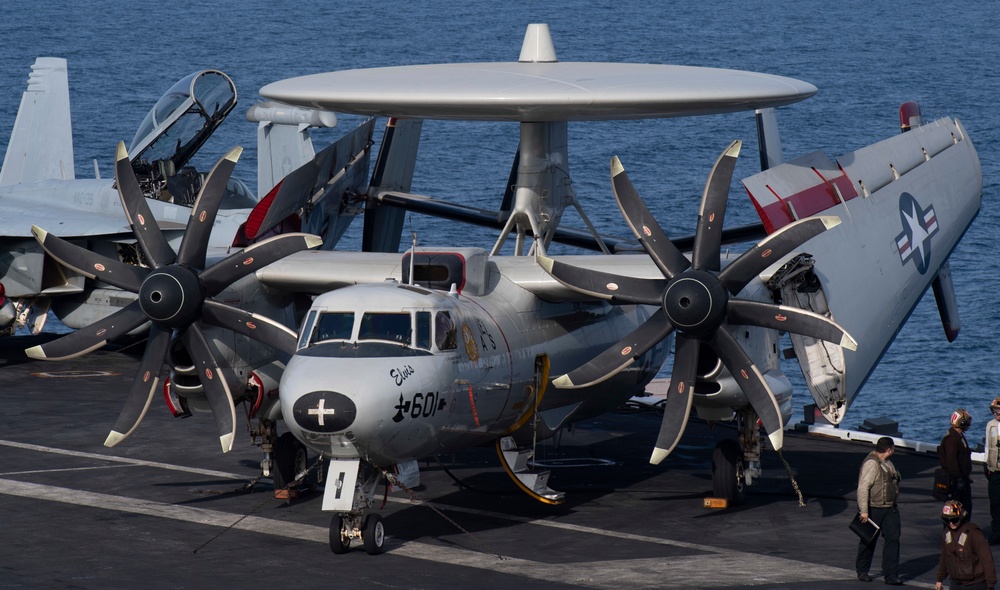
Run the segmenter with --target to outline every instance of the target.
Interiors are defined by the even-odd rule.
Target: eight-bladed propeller
[[[177,253],[171,248],[152,215],[129,160],[124,144],[118,143],[116,159],[116,182],[120,198],[137,241],[152,269],[130,265],[83,249],[34,226],[32,232],[47,253],[59,262],[92,279],[96,279],[138,295],[138,300],[85,328],[48,343],[26,350],[30,358],[53,360],[69,359],[97,349],[151,321],[147,346],[122,411],[104,445],[113,446],[133,432],[146,413],[161,378],[172,336],[175,332],[198,368],[198,374],[213,413],[224,453],[231,450],[235,433],[235,411],[231,393],[202,329],[202,323],[226,328],[291,354],[295,347],[295,333],[280,323],[212,299],[232,283],[289,254],[321,245],[319,237],[301,233],[281,235],[255,244],[205,268],[209,238],[229,177],[243,149],[235,147],[212,168],[199,194]]]
[[[575,290],[617,304],[639,304],[660,306],[642,325],[588,363],[552,382],[558,387],[575,388],[596,384],[617,374],[676,330],[674,364],[660,432],[650,461],[656,465],[675,448],[685,428],[692,404],[700,347],[704,344],[711,348],[733,376],[760,419],[776,451],[782,447],[782,421],[777,401],[759,370],[730,331],[730,325],[751,325],[791,332],[825,340],[853,350],[857,343],[836,323],[820,315],[795,308],[734,298],[751,280],[770,265],[816,235],[841,223],[836,216],[810,217],[776,231],[720,271],[721,234],[732,174],[742,142],[734,141],[716,161],[703,192],[691,262],[671,243],[635,190],[617,157],[610,164],[615,199],[634,234],[664,276],[663,280],[633,278],[579,268],[540,255],[538,263],[558,281]]]

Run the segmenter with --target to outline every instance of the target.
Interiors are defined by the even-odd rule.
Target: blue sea
[[[339,69],[457,61],[517,61],[526,24],[548,22],[560,61],[614,61],[683,64],[758,71],[803,79],[820,88],[813,99],[778,110],[786,158],[821,149],[832,157],[898,133],[898,105],[906,100],[919,100],[926,121],[945,115],[961,118],[977,146],[984,173],[983,210],[951,258],[962,320],[958,341],[947,343],[930,293],[921,302],[848,413],[844,426],[854,429],[865,419],[883,416],[897,420],[905,438],[936,442],[947,428],[950,411],[963,406],[972,413],[977,436],[989,415],[988,403],[1000,393],[1000,366],[994,361],[1000,338],[1000,320],[996,201],[1000,176],[998,95],[1000,54],[996,2],[914,0],[907,3],[739,0],[655,2],[550,0],[500,4],[444,0],[416,2],[188,2],[147,5],[108,0],[42,0],[35,2],[5,2],[0,9],[0,148],[5,149],[31,62],[40,55],[68,58],[77,177],[92,177],[96,159],[103,176],[111,177],[115,143],[130,140],[149,107],[174,81],[198,69],[219,68],[233,77],[241,97],[237,109],[203,149],[195,165],[204,170],[234,144],[247,148],[234,174],[256,187],[256,127],[243,118],[263,85],[283,78]],[[734,177],[743,178],[756,172],[754,116],[747,114],[631,122],[570,124],[571,172],[580,201],[600,232],[628,236],[610,191],[608,163],[617,154],[662,225],[672,236],[692,233],[705,176],[719,153],[736,137],[748,143]],[[485,208],[497,208],[519,135],[515,123],[425,123],[413,190]],[[427,245],[492,245],[496,234],[413,214],[406,228]],[[752,223],[757,218],[742,188],[735,182],[726,225]],[[796,407],[812,402],[795,363],[784,367],[796,386]],[[314,137],[321,148],[358,119],[343,116],[341,129]],[[342,244],[356,248],[361,227],[354,227]],[[563,223],[583,227],[573,211],[566,213]]]

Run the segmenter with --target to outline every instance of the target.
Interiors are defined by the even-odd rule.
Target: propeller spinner
[[[61,361],[91,352],[151,321],[147,346],[120,415],[104,445],[113,446],[132,433],[146,413],[161,378],[172,336],[175,332],[194,361],[213,414],[223,452],[231,450],[235,434],[235,411],[232,395],[201,326],[205,324],[226,328],[291,354],[295,346],[295,334],[285,326],[267,318],[211,299],[232,283],[285,256],[321,244],[320,238],[306,234],[284,234],[255,244],[205,268],[209,238],[228,180],[243,149],[236,147],[228,153],[211,169],[196,202],[177,253],[171,248],[152,215],[129,160],[124,144],[117,144],[116,181],[120,199],[137,241],[152,269],[134,266],[91,252],[33,226],[32,232],[45,251],[60,263],[84,275],[138,295],[138,300],[89,326],[48,343],[25,350],[30,358]]]
[[[818,216],[801,220],[773,233],[721,270],[721,239],[730,183],[741,144],[737,139],[718,157],[703,191],[691,262],[674,246],[652,216],[635,189],[617,157],[611,161],[612,186],[617,203],[631,229],[663,275],[663,279],[640,279],[583,269],[541,256],[537,259],[543,268],[561,283],[577,291],[618,304],[640,304],[660,307],[642,325],[586,364],[552,382],[558,387],[575,388],[596,384],[620,372],[676,330],[674,363],[661,427],[650,462],[657,465],[675,448],[685,429],[692,404],[700,347],[706,344],[727,367],[759,417],[776,451],[783,445],[781,413],[774,395],[758,368],[730,331],[730,325],[752,325],[814,337],[854,350],[857,344],[838,324],[823,316],[796,308],[736,298],[748,283],[767,267],[818,234],[841,223],[836,216]]]

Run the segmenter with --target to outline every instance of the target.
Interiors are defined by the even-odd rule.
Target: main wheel
[[[275,491],[282,490],[295,480],[296,475],[308,469],[308,458],[305,446],[290,433],[283,433],[275,443],[274,452],[273,478]]]
[[[733,506],[742,504],[746,490],[744,472],[743,454],[739,443],[731,439],[724,439],[717,444],[713,456],[713,491],[715,496],[724,498]]]
[[[329,539],[331,551],[335,554],[343,554],[348,551],[350,544],[350,538],[343,534],[344,520],[342,516],[338,515],[334,515],[331,520],[330,526]]]
[[[366,518],[362,535],[363,542],[365,551],[371,555],[381,554],[384,550],[385,535],[384,525],[380,516],[376,514],[372,514]]]

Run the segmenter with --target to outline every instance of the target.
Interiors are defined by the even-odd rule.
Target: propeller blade
[[[204,269],[209,238],[231,174],[242,152],[242,147],[235,147],[219,160],[208,174],[194,205],[176,258],[180,264],[194,268]]]
[[[322,239],[317,236],[301,233],[290,233],[276,236],[254,244],[219,261],[199,274],[199,279],[206,289],[209,296],[214,296],[236,281],[271,263],[297,252],[314,248],[322,244]]]
[[[857,342],[837,323],[819,314],[797,308],[738,299],[730,299],[727,311],[727,321],[731,324],[758,326],[802,335],[833,343],[850,350],[857,350]]]
[[[151,212],[145,197],[136,177],[123,142],[118,142],[116,156],[116,185],[125,213],[140,246],[150,264],[156,269],[172,263],[177,259],[175,253],[167,242]]]
[[[130,389],[124,406],[112,430],[103,445],[113,447],[131,434],[143,419],[158,388],[163,371],[164,362],[171,342],[171,332],[161,330],[154,325],[150,329],[149,336],[143,357]]]
[[[661,305],[663,292],[666,287],[667,281],[663,279],[646,279],[623,276],[572,266],[542,255],[537,255],[536,260],[545,271],[562,284],[580,293],[620,304],[632,304]]]
[[[236,425],[234,403],[227,383],[209,345],[197,323],[192,323],[181,335],[182,342],[192,358],[212,411],[223,452],[230,452],[234,441]]]
[[[731,294],[736,295],[755,277],[777,261],[815,236],[840,224],[840,218],[835,216],[819,216],[805,219],[786,226],[766,238],[740,256],[719,273],[718,279]]]
[[[33,225],[31,231],[44,250],[59,263],[91,279],[97,279],[124,290],[137,294],[143,280],[149,273],[148,269],[123,263],[88,250],[62,239],[38,227]]]
[[[650,458],[650,464],[658,464],[669,455],[679,442],[685,430],[692,405],[694,388],[697,375],[697,366],[700,344],[698,340],[690,338],[678,333],[676,337],[675,352],[669,391],[664,408],[663,418],[655,447]]]
[[[690,262],[672,243],[655,220],[639,196],[616,155],[611,162],[612,186],[615,197],[626,221],[641,244],[665,277],[669,279],[690,267]]]
[[[35,346],[25,350],[26,355],[32,359],[59,361],[74,358],[103,347],[109,342],[139,327],[149,321],[141,309],[138,301],[134,301],[118,311],[86,327],[44,344]]]
[[[709,343],[722,362],[727,367],[760,419],[774,450],[781,450],[783,443],[783,425],[780,410],[776,399],[759,370],[726,327],[722,326],[716,330]],[[753,428],[750,424],[746,428]]]
[[[722,230],[734,167],[742,144],[741,140],[736,140],[719,156],[710,174],[703,191],[692,255],[692,265],[696,270],[720,271],[720,262]]]
[[[204,323],[228,329],[251,338],[290,355],[294,354],[297,346],[297,334],[285,326],[266,317],[246,311],[209,299],[204,302],[202,317]]]
[[[584,365],[554,380],[553,385],[560,388],[581,388],[597,384],[613,376],[627,367],[637,358],[654,347],[673,331],[673,326],[667,319],[665,313],[661,307],[642,324],[615,344]]]

